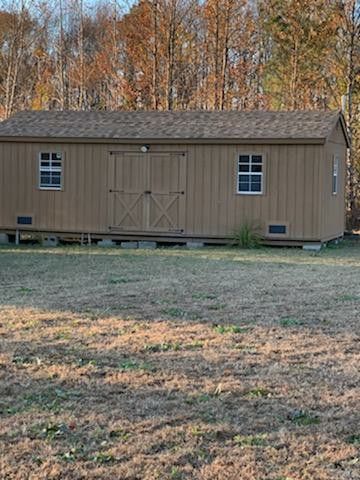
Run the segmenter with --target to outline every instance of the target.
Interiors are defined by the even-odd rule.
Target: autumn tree
[[[359,224],[359,219],[360,157],[359,149],[360,147],[360,2],[357,0],[340,0],[337,5],[338,20],[337,41],[334,58],[333,71],[333,75],[337,80],[338,87],[337,91],[343,95],[345,100],[343,104],[344,111],[347,121],[352,144],[350,148],[348,162],[348,196],[349,226],[352,227]]]
[[[0,11],[0,89],[1,93],[0,100],[0,115],[6,118],[12,114],[16,110],[24,108],[24,105],[29,106],[31,100],[28,95],[33,89],[32,63],[36,54],[34,47],[36,41],[41,31],[41,27],[37,22],[35,15],[32,16],[25,1],[23,0],[19,3],[14,1],[6,4],[7,8]]]
[[[264,74],[264,85],[271,98],[271,104],[273,108],[290,109],[322,109],[329,108],[329,97],[327,87],[328,61],[335,47],[337,28],[335,10],[336,0],[290,0],[285,2],[281,0],[268,0],[259,2],[259,21],[263,29],[266,44],[270,47],[270,54]]]

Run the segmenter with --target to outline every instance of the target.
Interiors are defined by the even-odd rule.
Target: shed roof
[[[23,111],[0,123],[0,137],[22,138],[95,139],[130,140],[214,140],[218,139],[223,140],[292,140],[294,144],[298,140],[326,141],[340,118],[345,136],[347,135],[343,116],[337,111],[296,111],[286,112],[254,111],[250,112],[236,111],[138,111],[131,112],[125,111],[102,112],[95,111]]]

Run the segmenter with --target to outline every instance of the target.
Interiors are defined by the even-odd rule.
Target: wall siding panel
[[[269,221],[289,223],[289,240],[317,240],[341,231],[343,222],[343,209],[344,169],[342,165],[340,192],[337,199],[329,197],[331,175],[329,158],[335,150],[344,156],[345,148],[344,144],[329,141],[326,145],[212,145],[200,144],[178,145],[150,145],[150,152],[186,152],[186,195],[185,236],[223,237],[229,235],[247,219],[261,224],[265,234]],[[16,215],[21,214],[34,214],[34,230],[104,234],[109,234],[109,165],[110,151],[139,153],[140,145],[99,144],[39,143],[4,142],[0,144],[0,229],[16,230]],[[262,153],[264,157],[264,195],[240,195],[236,193],[237,179],[237,161],[239,153]],[[43,191],[38,189],[38,156],[40,151],[62,151],[64,155],[64,191]],[[158,176],[165,179],[172,172],[166,161]],[[139,175],[136,170],[131,175]],[[135,164],[129,167],[136,169]]]

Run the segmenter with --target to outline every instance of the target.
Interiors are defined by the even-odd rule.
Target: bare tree
[[[341,56],[340,61],[345,59],[343,75],[346,81],[346,114],[349,131],[352,142],[349,152],[348,161],[348,209],[350,214],[349,222],[351,227],[358,222],[357,213],[357,207],[359,192],[359,139],[356,133],[359,128],[360,114],[359,102],[360,96],[360,84],[359,80],[360,70],[360,2],[357,0],[342,0],[339,4],[340,19],[341,23],[339,29],[340,51]],[[355,97],[357,101],[355,104]]]

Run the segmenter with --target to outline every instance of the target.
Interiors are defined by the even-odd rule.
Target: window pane
[[[252,162],[255,163],[262,163],[262,156],[260,155],[253,155],[252,158]]]
[[[249,175],[239,175],[239,191],[242,192],[246,192],[250,191],[250,179]]]
[[[48,161],[41,161],[41,168],[45,168],[44,167],[48,168],[50,166],[50,162]]]
[[[336,159],[334,159],[333,164],[333,174],[336,175],[337,175],[338,171],[338,160]]]
[[[239,172],[249,172],[250,169],[250,165],[249,164],[245,165],[247,164],[240,164],[239,167]]]
[[[261,181],[262,177],[259,175],[252,175],[251,178],[251,191],[256,192],[261,192]]]
[[[252,175],[251,177],[251,181],[255,183],[256,182],[262,183],[261,182],[262,176],[260,175]]]
[[[50,175],[48,174],[43,174],[42,172],[41,177],[40,181],[41,185],[41,186],[48,185],[50,182]]]
[[[254,192],[261,192],[261,183],[255,182],[257,183],[252,182],[251,185],[251,191]]]
[[[51,156],[52,160],[61,160],[61,153],[52,153]]]
[[[335,176],[333,176],[333,182],[332,189],[332,193],[337,193],[337,177]]]
[[[239,175],[239,181],[242,182],[247,182],[249,183],[250,176],[248,175]]]
[[[240,182],[239,185],[239,192],[246,192],[250,191],[250,186],[248,182],[246,183]]]
[[[52,185],[60,185],[61,181],[61,176],[60,172],[52,172],[51,177],[51,181]]]
[[[50,158],[50,154],[48,153],[41,153],[41,160],[49,160]]]
[[[52,179],[51,184],[54,186],[60,186],[60,177],[58,177],[52,176]]]
[[[247,155],[240,155],[239,158],[239,162],[242,163],[249,163],[249,156]]]
[[[252,164],[251,167],[251,172],[262,172],[262,165],[260,164]]]
[[[52,167],[57,168],[61,168],[61,162],[57,162],[53,161],[52,163]]]

